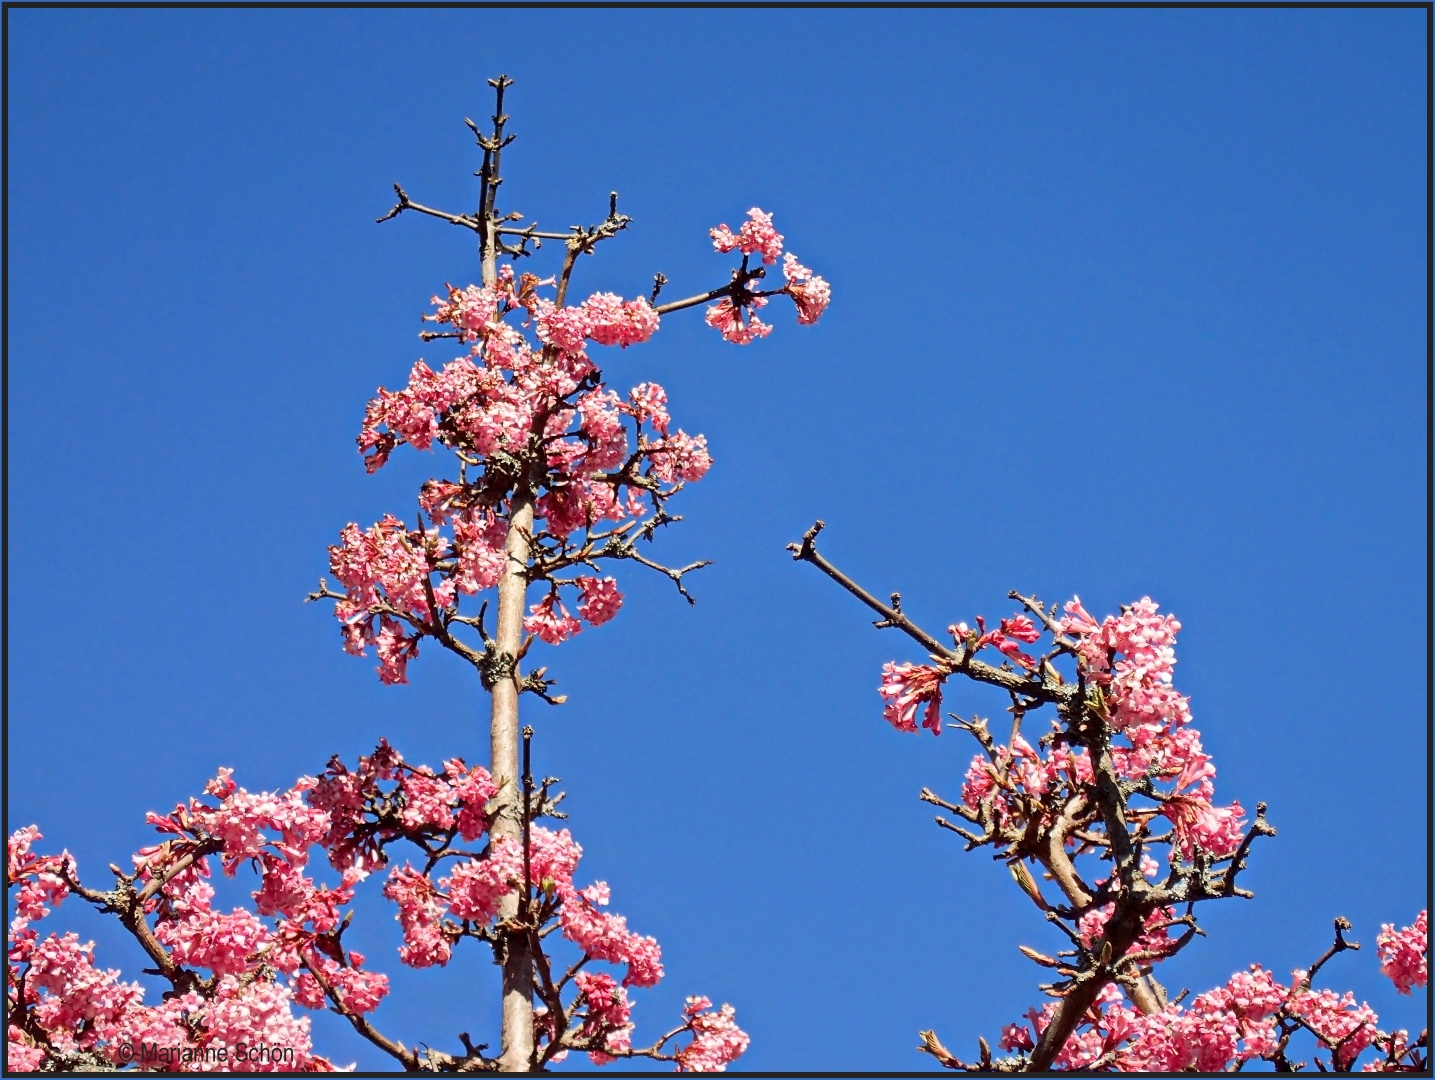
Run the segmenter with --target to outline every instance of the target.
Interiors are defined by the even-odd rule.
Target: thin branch
[[[657,306],[653,309],[660,315],[710,302],[723,296],[731,296],[733,289],[733,283],[697,295]],[[656,290],[654,296],[656,299]]]
[[[817,551],[815,544],[816,535],[826,526],[820,519],[807,531],[801,542],[787,545],[795,561],[805,561],[811,563],[881,616],[880,625],[898,628],[918,642],[934,657],[944,662],[953,673],[959,672],[979,681],[990,683],[1032,698],[1033,702],[1066,704],[1074,698],[1077,687],[1049,684],[976,660],[967,653],[954,651],[911,620],[895,606],[883,603],[841,571]]]
[[[1314,977],[1324,964],[1334,956],[1343,951],[1361,949],[1359,943],[1349,942],[1344,939],[1344,931],[1348,931],[1353,925],[1344,916],[1336,917],[1333,923],[1335,936],[1332,944],[1327,950],[1311,967],[1301,983],[1302,989],[1309,990]]]
[[[420,1067],[417,1054],[379,1032],[364,1016],[351,1010],[346,1006],[337,992],[320,971],[300,952],[301,963],[319,985],[329,1002],[332,1011],[347,1019],[359,1035],[401,1063],[407,1071],[417,1071]]]
[[[394,188],[398,196],[398,202],[389,212],[375,221],[381,223],[397,216],[405,210],[412,210],[447,221],[452,224],[459,225],[481,233],[482,225],[480,220],[470,215],[456,214],[432,208],[413,202],[399,184],[395,183]]]

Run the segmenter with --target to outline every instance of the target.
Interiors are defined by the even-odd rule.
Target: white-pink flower
[[[766,298],[756,296],[744,305],[735,305],[731,298],[725,297],[705,310],[705,320],[708,325],[719,330],[723,338],[731,343],[745,345],[756,339],[768,336],[773,326],[764,323],[755,315],[754,310],[766,305]]]
[[[580,577],[575,580],[582,594],[578,607],[579,616],[591,625],[598,626],[612,619],[622,606],[623,597],[617,586],[616,580],[610,577],[602,579],[587,577]]]
[[[701,479],[711,467],[712,459],[707,449],[707,441],[704,435],[690,436],[680,429],[679,431],[649,445],[648,456],[654,475],[665,482],[672,483],[679,481],[695,482]]]
[[[918,709],[924,706],[922,726],[939,735],[941,731],[940,710],[942,697],[940,689],[947,675],[933,667],[908,663],[898,664],[890,662],[884,665],[879,692],[884,701],[883,717],[900,731],[918,732],[915,717]]]
[[[1427,910],[1422,910],[1412,925],[1398,929],[1392,924],[1384,924],[1377,940],[1377,951],[1383,973],[1392,980],[1398,992],[1409,995],[1412,987],[1424,987],[1427,982],[1427,961],[1428,943]]]
[[[649,340],[659,327],[660,317],[647,301],[641,297],[626,302],[613,293],[596,293],[583,303],[582,310],[587,329],[587,336],[601,345],[624,347]]]
[[[764,263],[770,265],[775,264],[782,253],[783,238],[772,225],[772,216],[754,206],[748,212],[748,219],[737,234],[732,233],[725,223],[709,231],[715,250],[724,253],[737,249],[745,255],[760,254]]]
[[[721,1072],[750,1046],[750,1037],[737,1026],[733,1006],[726,1004],[712,1012],[712,1001],[705,997],[688,997],[684,1011],[694,1040],[676,1054],[679,1071],[694,1072]]]
[[[828,283],[799,262],[793,253],[789,252],[783,256],[783,273],[787,283],[785,290],[795,302],[798,312],[797,320],[800,326],[816,323],[831,302],[831,290]]]
[[[573,618],[559,600],[556,593],[550,593],[541,601],[531,607],[529,616],[524,619],[524,630],[551,645],[557,645],[571,637],[582,629],[578,619]]]

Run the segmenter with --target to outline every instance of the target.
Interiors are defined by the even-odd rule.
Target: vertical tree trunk
[[[521,845],[523,836],[523,812],[519,768],[519,673],[515,662],[511,675],[496,682],[491,691],[491,771],[499,789],[497,801],[500,808],[490,833],[495,841],[507,837]],[[530,1070],[533,1056],[533,993],[532,962],[527,934],[507,934],[502,977],[502,1048],[500,1060],[502,1071],[519,1072]],[[532,496],[513,495],[507,541],[508,565],[498,587],[497,649],[502,653],[515,658],[521,645],[526,599],[526,573],[534,519]],[[519,914],[520,896],[517,890],[505,897],[499,907],[500,920],[510,920]]]
[[[490,834],[495,841],[506,837],[521,845],[523,841],[523,810],[519,769],[519,672],[516,658],[522,642],[528,567],[534,520],[533,495],[521,489],[522,481],[510,500],[509,528],[506,541],[507,565],[498,586],[496,646],[500,653],[514,659],[511,674],[496,681],[491,691],[491,773],[498,788],[498,809]],[[502,1005],[500,1070],[506,1072],[527,1072],[532,1068],[534,1053],[533,1020],[533,966],[527,933],[507,933],[502,954]],[[480,235],[481,272],[485,287],[497,282],[498,235],[492,178],[497,174],[497,152],[493,153],[491,172],[486,154],[483,194],[480,207],[484,228]],[[502,900],[499,909],[500,923],[517,917],[522,899],[516,889]],[[498,104],[494,147],[502,146],[502,85],[498,85]]]

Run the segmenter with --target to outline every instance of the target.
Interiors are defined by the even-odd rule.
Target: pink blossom
[[[1001,620],[998,629],[986,632],[984,619],[980,616],[976,617],[979,633],[974,649],[979,650],[990,644],[1027,669],[1035,667],[1035,659],[1020,650],[1018,642],[1033,642],[1040,639],[1028,617],[1017,615],[1010,619]]]
[[[125,1065],[129,1062],[121,1058],[120,1047],[127,1043],[131,1049],[146,1044],[177,1049],[182,1052],[195,1046],[189,1025],[190,1020],[204,1021],[207,1002],[192,990],[184,994],[174,996],[154,1007],[137,1005],[127,1010],[119,1019],[104,1053],[115,1065]]]
[[[1193,859],[1198,848],[1215,859],[1233,855],[1238,848],[1242,838],[1243,810],[1239,802],[1234,802],[1228,807],[1218,807],[1211,804],[1208,796],[1178,795],[1169,796],[1162,804],[1161,813],[1173,823],[1176,839],[1172,849],[1173,858],[1178,854],[1189,862]]]
[[[50,905],[58,905],[69,893],[69,887],[59,875],[63,871],[73,872],[73,860],[67,851],[58,856],[37,856],[31,853],[31,845],[43,836],[34,825],[16,831],[8,839],[8,882],[21,885],[15,900],[18,917],[27,921],[38,920],[50,914]]]
[[[1175,663],[1174,646],[1180,623],[1172,616],[1157,615],[1157,604],[1145,597],[1130,606],[1120,617],[1108,617],[1098,626],[1076,599],[1067,605],[1067,617],[1060,623],[1063,632],[1077,636],[1080,660],[1089,678],[1103,687],[1111,710],[1111,725],[1118,730],[1141,725],[1181,726],[1191,720],[1186,698],[1172,689],[1172,672]],[[1113,663],[1113,655],[1122,657]]]
[[[621,607],[623,598],[617,587],[616,580],[610,577],[602,579],[580,577],[575,580],[583,596],[577,607],[579,615],[591,625],[596,626],[604,624],[613,618]]]
[[[756,315],[754,310],[766,305],[766,299],[762,297],[753,297],[745,303],[735,305],[731,298],[725,297],[706,309],[705,320],[708,325],[719,330],[723,338],[731,343],[745,345],[756,339],[768,336],[773,326],[763,323]]]
[[[1008,1024],[1003,1027],[1002,1034],[999,1044],[1000,1048],[1009,1051],[1030,1051],[1035,1045],[1030,1030],[1027,1025]]]
[[[451,956],[452,943],[440,924],[442,909],[438,891],[429,879],[406,864],[404,868],[393,867],[383,890],[383,895],[397,904],[399,909],[396,917],[401,925],[406,944],[398,950],[404,963],[416,968],[445,965]]]
[[[613,391],[594,391],[585,394],[578,400],[578,411],[581,423],[581,434],[588,440],[589,449],[584,458],[584,468],[591,470],[606,470],[615,468],[623,462],[628,453],[627,433],[622,420],[621,401]]]
[[[77,935],[71,932],[62,937],[52,934],[34,945],[28,956],[29,968],[26,982],[27,992],[45,995],[37,1000],[34,1007],[35,1020],[49,1033],[51,1043],[63,1052],[92,1047],[98,1039],[106,1038],[127,1011],[141,1003],[144,992],[137,983],[121,983],[118,970],[100,970],[94,967],[94,943],[81,944]]]
[[[551,593],[539,603],[531,606],[529,615],[524,622],[525,631],[536,636],[550,645],[557,645],[571,637],[582,629],[578,619],[573,618],[559,600],[556,593]]]
[[[798,262],[794,254],[790,252],[783,256],[783,272],[787,282],[785,290],[795,302],[798,312],[797,320],[800,325],[810,325],[817,322],[830,303],[832,290],[826,281]]]
[[[679,1071],[696,1072],[721,1072],[750,1046],[750,1037],[735,1024],[735,1011],[731,1005],[725,1004],[717,1011],[712,1011],[712,1002],[707,997],[688,997],[684,1012],[688,1019],[688,1029],[693,1033],[693,1042],[676,1054]]]
[[[7,1048],[6,1059],[9,1068],[16,1072],[37,1072],[47,1056],[44,1051],[31,1044],[22,1029],[12,1024],[8,1026]]]
[[[193,912],[183,919],[174,921],[162,920],[155,931],[156,938],[171,949],[175,960],[188,966],[207,968],[217,975],[240,974],[250,966],[249,960],[269,939],[268,931],[256,916],[241,908],[235,908],[227,915],[207,910]]]
[[[348,952],[348,965],[342,966],[328,957],[312,956],[309,962],[317,968],[344,1006],[350,1012],[361,1015],[373,1011],[389,992],[389,979],[385,974],[360,970],[364,957],[356,952]],[[297,977],[294,989],[294,1000],[306,1008],[322,1010],[328,1007],[328,999],[316,978],[307,971]]]
[[[594,972],[579,972],[574,979],[584,1003],[584,1023],[579,1033],[599,1048],[589,1054],[594,1064],[604,1065],[615,1059],[603,1050],[621,1052],[630,1048],[633,1025],[631,1021],[631,1006],[625,989],[608,975]]]
[[[457,866],[449,876],[440,880],[439,884],[448,894],[448,910],[457,918],[488,925],[497,915],[501,900],[523,882],[523,867],[521,846],[506,838],[492,845],[486,858],[469,860]]]
[[[401,623],[384,616],[381,620],[381,629],[375,640],[376,648],[380,661],[378,671],[381,682],[386,685],[407,684],[406,668],[410,659],[418,656],[419,635],[404,635]]]
[[[626,302],[613,293],[596,293],[583,303],[582,309],[587,328],[587,336],[601,345],[625,347],[649,340],[659,327],[660,316],[642,297]]]
[[[753,206],[748,212],[748,219],[737,234],[733,234],[725,223],[709,231],[716,251],[723,253],[738,249],[745,255],[759,253],[767,265],[775,264],[782,253],[783,237],[777,233],[772,224],[772,216]]]
[[[1378,1017],[1367,1004],[1357,1005],[1351,992],[1340,995],[1329,989],[1293,994],[1288,1007],[1290,1012],[1302,1019],[1330,1050],[1337,1068],[1346,1070],[1365,1048],[1373,1043],[1378,1030]],[[1301,980],[1301,973],[1297,973],[1297,985]]]
[[[1142,933],[1131,947],[1131,951],[1153,954],[1153,959],[1158,959],[1174,950],[1176,942],[1170,936],[1170,927],[1165,925],[1175,918],[1175,912],[1169,907],[1153,909],[1145,918]],[[1114,904],[1109,903],[1089,910],[1077,921],[1077,934],[1086,948],[1094,948],[1101,939],[1103,931],[1114,910]]]
[[[628,930],[625,918],[596,910],[580,893],[572,892],[565,898],[560,914],[563,935],[595,959],[617,964],[627,964],[629,970],[623,981],[624,986],[633,985],[643,987],[655,985],[662,978],[661,951],[655,939],[638,935]]]
[[[973,757],[964,778],[962,793],[963,803],[970,808],[974,809],[997,789],[992,766],[986,756],[978,754]],[[913,722],[910,727],[901,730],[917,731]]]
[[[487,509],[461,510],[453,518],[454,549],[458,557],[458,572],[454,578],[455,585],[462,592],[472,594],[497,585],[507,565],[506,541],[508,524]]]
[[[595,485],[575,480],[550,490],[540,497],[536,504],[537,514],[545,520],[548,531],[554,536],[565,539],[578,529],[585,529],[608,516],[608,511],[618,506],[608,485]]]
[[[540,301],[535,310],[535,328],[538,338],[545,344],[566,353],[577,355],[582,355],[589,327],[586,312],[580,307],[555,308],[549,301]]]
[[[33,843],[43,837],[37,826],[32,825],[15,831],[7,839],[7,880],[16,881],[25,875],[36,860],[31,850]]]
[[[257,857],[270,847],[296,865],[302,865],[307,859],[307,849],[329,830],[329,817],[324,811],[306,804],[304,795],[317,781],[310,779],[283,793],[254,793],[229,785],[229,793],[216,808],[192,802],[188,812],[197,828],[223,842],[222,854],[226,873],[232,875],[239,862]],[[266,835],[266,831],[280,833],[278,841]]]
[[[651,444],[648,453],[654,475],[665,482],[674,483],[678,481],[695,482],[701,479],[711,467],[712,459],[708,452],[706,439],[703,435],[689,436],[680,429],[677,433]]]
[[[292,996],[288,988],[276,983],[259,980],[245,983],[232,974],[221,979],[213,999],[206,1010],[204,1021],[209,1037],[220,1045],[234,1047],[239,1045],[292,1048],[294,1057],[280,1056],[278,1060],[246,1061],[246,1067],[257,1072],[290,1071],[297,1065],[302,1067],[308,1063],[311,1049],[310,1022],[307,1017],[295,1018],[290,1008]]]
[[[425,770],[416,770],[402,777],[399,789],[403,799],[400,821],[409,829],[418,830],[429,827],[446,830],[454,825],[454,819],[450,805],[453,793],[445,782],[431,775]]]
[[[1412,987],[1424,987],[1427,982],[1427,957],[1428,945],[1427,912],[1422,910],[1412,925],[1397,930],[1393,924],[1384,924],[1377,938],[1377,951],[1383,973],[1391,979],[1399,993],[1409,995]]]
[[[431,302],[437,309],[434,314],[422,316],[424,320],[439,323],[450,323],[461,332],[463,340],[474,341],[490,333],[490,323],[497,315],[501,294],[499,290],[471,285],[462,290],[448,284],[448,297],[446,301],[435,295]]]
[[[456,821],[460,834],[465,841],[472,841],[488,829],[489,825],[485,807],[497,794],[497,788],[487,770],[478,765],[466,770],[462,759],[451,759],[445,762],[445,775],[458,806]]]
[[[262,915],[285,915],[301,923],[313,913],[305,912],[310,906],[316,891],[315,883],[293,864],[268,852],[261,852],[258,857],[262,869],[261,886],[251,894],[255,902],[258,913]],[[332,929],[331,925],[315,928],[321,931]],[[330,910],[336,922],[338,917]]]
[[[401,622],[372,610],[381,603],[426,621],[435,618],[429,607],[430,566],[425,548],[431,545],[435,558],[443,554],[447,543],[432,533],[409,533],[398,519],[389,515],[365,532],[352,523],[341,532],[341,544],[330,548],[330,568],[346,590],[346,599],[336,603],[335,614],[343,626],[346,652],[363,656],[367,644],[376,644],[381,662],[378,670],[382,681],[389,684],[406,682],[406,663],[417,655],[421,634],[405,635]],[[442,608],[452,603],[455,583],[445,580],[433,589],[435,600]],[[376,635],[374,623],[380,624]]]
[[[647,421],[660,433],[666,437],[671,419],[667,409],[668,398],[664,388],[657,384],[644,382],[630,391],[629,403],[622,407],[640,423]]]
[[[939,735],[941,731],[940,711],[941,703],[941,687],[947,675],[934,667],[908,663],[898,664],[891,662],[884,664],[879,692],[885,701],[883,717],[899,731],[918,732],[915,716],[919,707],[925,705],[922,726]]]
[[[550,880],[565,888],[571,887],[574,873],[582,854],[582,849],[573,838],[569,830],[563,829],[556,832],[540,826],[534,826],[530,831],[530,867],[535,881]]]

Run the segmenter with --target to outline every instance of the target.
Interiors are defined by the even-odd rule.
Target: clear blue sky
[[[930,625],[1010,614],[1009,588],[1083,600],[1098,615],[1148,593],[1185,623],[1177,670],[1227,799],[1268,802],[1279,837],[1256,845],[1249,901],[1205,906],[1206,937],[1163,970],[1170,986],[1205,990],[1252,961],[1286,974],[1319,956],[1342,913],[1366,949],[1329,964],[1330,985],[1358,990],[1390,1026],[1421,1027],[1425,998],[1400,999],[1375,971],[1378,924],[1409,921],[1426,902],[1424,12],[1418,10],[992,11],[14,11],[9,12],[9,829],[38,822],[49,850],[68,846],[91,884],[153,836],[142,818],[195,792],[223,764],[250,790],[275,789],[389,738],[414,762],[486,758],[485,705],[471,671],[427,647],[402,688],[380,687],[369,662],[344,656],[330,612],[303,604],[342,525],[406,510],[436,462],[407,450],[368,478],[352,443],[371,392],[451,353],[415,338],[430,294],[477,277],[471,234],[411,215],[377,226],[396,180],[429,205],[469,208],[476,159],[461,118],[491,112],[486,76],[514,76],[505,204],[556,228],[601,219],[612,188],[635,226],[582,264],[577,289],[641,293],[661,270],[676,297],[722,282],[705,230],[759,204],[836,297],[819,327],[798,329],[784,310],[769,340],[728,347],[691,310],[604,365],[615,386],[661,381],[682,427],[708,434],[717,466],[681,499],[687,520],[662,542],[672,560],[711,557],[689,609],[664,582],[626,573],[627,604],[617,621],[547,655],[568,706],[527,705],[540,771],[563,776],[587,877],[609,880],[616,909],[664,944],[667,980],[637,997],[638,1038],[664,1030],[690,992],[735,1003],[755,1069],[924,1069],[915,1031],[932,1026],[961,1054],[1035,1003],[1040,974],[1015,948],[1054,944],[1002,867],[934,827],[919,788],[955,795],[973,747],[960,733],[903,737],[880,720],[880,664],[922,656],[782,547],[821,515],[831,558]],[[443,972],[408,972],[397,961],[398,926],[373,881],[351,936],[396,985],[374,1019],[393,1036],[452,1050],[459,1029],[496,1042],[493,968],[477,948]],[[71,900],[53,922],[100,940],[100,962],[137,973],[139,951]],[[316,1042],[338,1061],[385,1065],[335,1017],[316,1018]],[[996,713],[1003,702],[957,687],[948,707]]]

